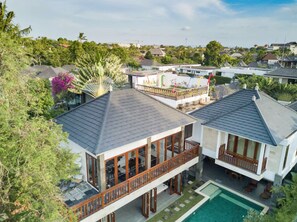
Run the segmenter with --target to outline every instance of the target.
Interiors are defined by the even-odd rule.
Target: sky
[[[43,36],[54,39],[61,37],[73,40],[77,38],[80,32],[84,33],[88,40],[103,43],[128,43],[151,44],[205,46],[210,41],[214,40],[219,41],[222,45],[232,47],[236,46],[245,47],[250,47],[256,44],[260,45],[293,41],[297,41],[297,0],[7,0],[8,11],[15,11],[16,17],[14,21],[23,28],[31,25],[32,29],[30,36],[36,37]]]

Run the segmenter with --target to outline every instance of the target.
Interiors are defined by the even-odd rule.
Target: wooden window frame
[[[95,184],[99,182],[96,182],[95,171],[96,171],[98,170],[94,168],[97,168],[95,167],[97,159],[90,155],[91,154],[86,153],[86,157],[87,173],[87,181],[95,187],[98,187],[98,183],[97,185]],[[90,177],[89,172],[89,159],[91,159],[92,169],[91,168],[92,173],[91,177],[93,182],[90,181],[89,178]],[[97,171],[97,178],[99,176]]]

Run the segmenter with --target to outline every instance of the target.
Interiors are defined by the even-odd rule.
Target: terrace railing
[[[106,190],[76,205],[71,208],[77,216],[80,221],[85,218],[116,201],[135,191],[149,183],[166,174],[180,166],[195,158],[199,156],[199,144],[195,144],[191,142],[185,141],[186,150],[176,156],[157,165],[129,179]]]
[[[229,152],[225,150],[225,144],[224,144],[220,146],[219,151],[219,155],[218,159],[222,161],[230,164],[255,173],[257,173],[258,163],[258,161],[248,159],[237,155],[233,153]]]
[[[177,100],[188,98],[200,95],[207,94],[208,90],[208,88],[207,86],[198,88],[194,88],[184,89],[181,90],[177,88],[178,89],[172,89],[157,87],[153,86],[139,85],[139,83],[136,87],[138,90],[143,91],[150,94],[163,97],[172,99]]]

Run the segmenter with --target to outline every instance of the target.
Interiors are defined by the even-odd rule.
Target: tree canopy
[[[219,67],[221,65],[222,61],[221,62],[221,57],[220,53],[223,48],[223,47],[219,42],[215,41],[212,41],[207,44],[206,49],[204,53],[205,59],[205,64],[208,65],[215,66]]]
[[[66,141],[66,134],[62,131],[61,127],[52,122],[45,119],[40,111],[38,103],[32,102],[35,101],[37,87],[24,76],[18,73],[28,64],[27,53],[17,40],[5,33],[0,32],[0,52],[1,56],[0,69],[0,207],[0,220],[17,221],[67,221],[68,216],[68,212],[63,202],[60,191],[57,185],[61,179],[67,179],[76,172],[76,168],[74,164],[75,157],[68,149],[60,147],[61,142]],[[42,100],[41,104],[48,104]],[[42,83],[38,82],[37,86]]]

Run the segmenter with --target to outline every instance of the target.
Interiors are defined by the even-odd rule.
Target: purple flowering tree
[[[52,92],[54,96],[56,96],[62,93],[63,94],[67,93],[69,89],[70,89],[74,88],[73,84],[74,78],[74,76],[69,73],[60,73],[60,74],[52,79]]]

